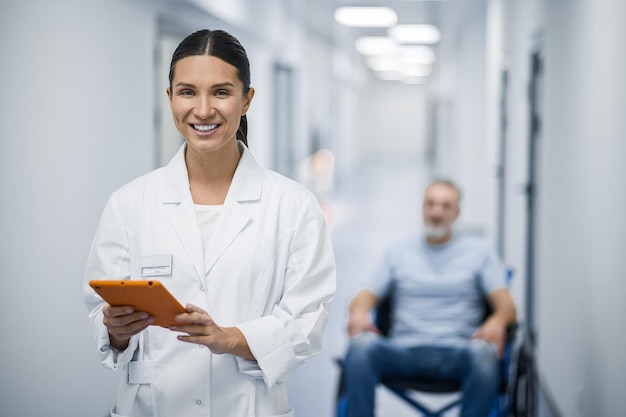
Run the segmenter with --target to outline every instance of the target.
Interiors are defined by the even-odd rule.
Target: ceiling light
[[[402,25],[397,25],[388,29],[388,35],[400,43],[418,43],[433,44],[439,42],[441,35],[439,29],[435,26],[431,25],[409,24],[400,24]]]
[[[401,73],[404,77],[412,78],[419,77],[425,77],[431,74],[431,67],[427,65],[422,65],[416,64],[414,65],[407,65],[402,68]]]
[[[398,72],[402,70],[402,65],[394,57],[390,56],[367,56],[366,59],[366,63],[369,68],[375,71],[392,72]]]
[[[396,25],[398,18],[396,13],[393,9],[386,7],[340,7],[335,11],[334,16],[336,21],[345,26],[356,27],[390,27]]]
[[[402,62],[422,64],[431,64],[435,61],[436,55],[432,48],[422,45],[416,45],[406,46],[407,45],[400,47],[399,52],[399,58]]]
[[[385,37],[364,37],[357,39],[355,46],[357,51],[365,55],[392,55],[398,53],[398,44],[392,39]]]

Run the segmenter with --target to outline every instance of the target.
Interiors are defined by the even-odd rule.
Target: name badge
[[[172,267],[173,257],[170,253],[169,255],[157,255],[141,256],[141,269],[140,274],[142,277],[159,276],[166,276],[172,274]]]

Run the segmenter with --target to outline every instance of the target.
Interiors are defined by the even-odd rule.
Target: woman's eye
[[[179,93],[180,95],[185,96],[189,96],[193,95],[193,92],[190,90],[181,90]]]
[[[218,90],[217,92],[216,90],[216,95],[219,96],[225,96],[229,95],[229,92],[225,90]]]

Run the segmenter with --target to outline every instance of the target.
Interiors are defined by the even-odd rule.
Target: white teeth
[[[201,132],[208,132],[216,128],[217,126],[216,124],[206,125],[199,125],[193,124],[192,127],[196,130],[200,131]]]

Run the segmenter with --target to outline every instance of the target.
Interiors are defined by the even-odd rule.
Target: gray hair
[[[427,189],[434,185],[442,185],[447,186],[453,189],[456,193],[458,202],[460,203],[462,196],[462,192],[459,186],[455,182],[448,178],[434,178],[429,181],[424,189],[424,194]]]

